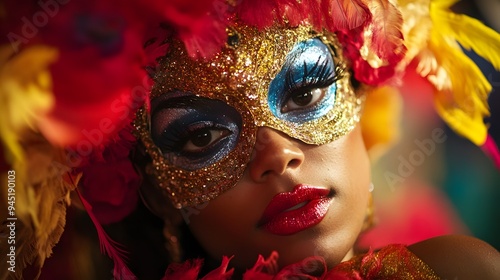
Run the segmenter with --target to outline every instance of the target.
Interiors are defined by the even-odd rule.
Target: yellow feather
[[[472,99],[474,103],[474,110],[478,109],[482,114],[487,115],[489,110],[488,111],[487,101],[488,95],[492,88],[488,81],[484,76],[478,66],[466,55],[461,50],[444,44],[439,38],[433,38],[429,48],[432,49],[437,59],[439,65],[444,69],[450,80],[453,89],[454,103],[462,104],[466,104]]]
[[[473,51],[490,62],[496,69],[500,71],[500,34],[488,27],[478,20],[464,15],[459,15],[443,10],[432,10],[433,20],[439,20],[438,28],[445,34],[454,38],[465,48]]]
[[[34,215],[19,216],[16,225],[16,272],[21,273],[24,267],[31,265],[38,268],[42,267],[44,262],[52,253],[52,249],[59,240],[62,234],[66,220],[66,208],[70,204],[69,193],[75,188],[75,184],[68,183],[64,176],[70,169],[59,162],[63,163],[65,159],[64,149],[60,148],[55,148],[43,138],[40,134],[32,132],[25,132],[22,144],[25,155],[26,170],[30,171],[24,183],[26,191],[33,197],[31,205],[24,205],[25,200],[17,200],[18,196],[25,195],[18,188],[20,184],[16,184],[16,209],[25,207]],[[8,252],[6,248],[0,248],[1,259],[0,268],[0,279],[4,279],[2,273],[7,270],[4,258]],[[1,213],[0,220],[5,220],[7,214]]]
[[[30,205],[34,205],[34,193],[27,185],[27,170],[24,152],[20,143],[26,130],[34,126],[34,122],[51,109],[54,101],[51,91],[51,85],[48,70],[48,66],[57,59],[57,51],[53,48],[42,46],[34,46],[26,49],[14,56],[10,45],[0,46],[0,139],[3,145],[7,162],[18,172],[18,193],[15,201],[21,201],[17,214],[23,218],[31,216],[36,226],[37,221],[35,209]]]
[[[469,139],[477,145],[482,145],[487,137],[486,127],[483,121],[484,117],[489,115],[487,100],[487,93],[492,89],[476,65],[467,58],[464,54],[457,50],[440,48],[440,52],[445,51],[448,53],[439,60],[441,65],[445,70],[449,76],[453,89],[444,89],[436,91],[437,110],[446,122],[455,130],[460,134]],[[483,127],[480,129],[473,129],[473,127]],[[460,61],[463,63],[456,63]],[[450,94],[452,98],[449,98]]]
[[[482,118],[489,115],[489,111],[487,101],[488,95],[492,88],[477,65],[466,55],[462,51],[456,41],[457,34],[463,34],[455,30],[459,27],[450,27],[448,18],[442,16],[444,11],[437,9],[437,5],[431,6],[431,16],[434,24],[428,47],[436,59],[436,66],[427,78],[436,86],[435,98],[437,111],[441,116],[456,132],[469,139],[477,145],[482,145],[487,138],[487,129]],[[484,55],[486,48],[482,47],[487,42],[475,42],[473,46],[481,46],[481,51]],[[477,37],[473,40],[484,40],[486,39]],[[489,55],[493,60],[498,59],[493,55]],[[461,40],[467,42],[470,38],[465,40],[463,35]]]
[[[500,35],[477,20],[463,15],[458,15],[451,12],[450,7],[455,4],[458,0],[398,0],[403,12],[405,23],[404,28],[406,40],[409,45],[409,54],[418,53],[417,58],[419,59],[417,71],[423,77],[427,78],[435,88],[435,102],[437,111],[441,116],[456,132],[469,139],[477,145],[481,145],[485,142],[487,135],[487,128],[483,121],[484,117],[489,115],[487,99],[492,87],[479,68],[468,56],[464,54],[460,46],[466,49],[472,50],[490,62],[496,68],[500,70]],[[433,24],[430,33],[425,32],[430,20]],[[410,62],[415,56],[406,57],[406,63]],[[424,28],[419,28],[423,24]]]
[[[431,5],[435,5],[437,8],[444,9],[448,9],[455,4],[461,0],[431,0]]]
[[[37,122],[52,108],[54,101],[51,90],[51,79],[48,66],[57,59],[57,50],[46,46],[32,46],[15,55],[10,46],[0,46],[0,142],[4,151],[6,161],[16,173],[16,203],[15,215],[17,219],[16,228],[16,275],[11,276],[20,277],[23,266],[32,263],[35,259],[40,265],[51,253],[52,248],[60,237],[65,220],[66,206],[68,202],[66,197],[71,187],[64,184],[62,175],[55,172],[53,164],[57,157],[56,150],[40,135],[36,132]],[[1,257],[0,272],[0,279],[4,278],[4,273],[8,272],[5,261],[7,246],[0,246]],[[0,198],[7,193],[7,184],[1,184],[0,189]],[[4,221],[7,217],[5,211],[1,211],[0,220]],[[2,181],[6,182],[5,174],[1,174]],[[1,204],[2,209],[7,209],[7,205]],[[4,204],[6,199],[0,199]]]
[[[457,133],[467,138],[472,142],[478,146],[484,144],[486,138],[487,132],[487,128],[483,122],[483,117],[479,114],[475,114],[472,116],[467,114],[462,110],[458,108],[447,108],[443,107],[441,103],[437,100],[435,103],[436,107],[438,113],[449,126]]]

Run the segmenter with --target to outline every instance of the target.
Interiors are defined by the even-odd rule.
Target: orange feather
[[[390,64],[399,62],[405,54],[406,50],[403,40],[403,35],[401,30],[403,21],[400,11],[392,4],[387,0],[371,0],[368,5],[373,16],[370,28],[372,38],[371,45],[371,49],[376,53],[378,57]]]

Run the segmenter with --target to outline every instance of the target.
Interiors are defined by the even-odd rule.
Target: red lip
[[[325,217],[331,203],[330,190],[324,188],[300,184],[295,186],[293,192],[280,193],[274,196],[266,208],[260,221],[259,225],[269,232],[279,235],[290,235],[311,227],[319,223]],[[288,210],[293,207],[302,203],[306,203],[296,209]]]

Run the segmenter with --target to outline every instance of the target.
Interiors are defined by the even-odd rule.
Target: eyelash
[[[293,72],[291,71],[288,72],[285,78],[285,84],[288,88],[287,93],[290,94],[299,91],[308,91],[312,89],[319,88],[323,88],[333,84],[333,83],[342,78],[342,71],[337,67],[332,71],[327,60],[325,58],[321,64],[321,56],[309,71],[306,62],[303,63],[303,70],[302,81],[298,82],[294,81],[293,76]],[[316,76],[313,76],[314,73],[320,73]]]

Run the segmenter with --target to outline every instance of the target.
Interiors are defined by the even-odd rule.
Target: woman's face
[[[317,255],[324,257],[331,267],[352,255],[352,248],[363,225],[369,198],[370,172],[369,161],[358,124],[352,132],[330,143],[322,145],[310,145],[294,139],[272,128],[260,127],[257,134],[257,141],[250,161],[247,166],[243,176],[236,186],[208,203],[200,212],[189,216],[188,224],[195,237],[212,257],[234,256],[232,263],[243,268],[252,267],[260,254],[266,257],[273,251],[279,252],[279,265],[282,266],[299,261],[308,256]]]
[[[140,129],[148,151],[153,159],[153,174],[176,207],[187,207],[207,201],[199,212],[186,209],[189,227],[201,244],[212,257],[235,256],[232,263],[243,268],[253,266],[259,254],[266,256],[275,250],[280,254],[279,263],[282,266],[312,255],[321,255],[333,266],[348,256],[362,227],[368,202],[370,180],[369,163],[358,123],[362,101],[351,87],[349,73],[339,44],[332,33],[312,37],[310,29],[304,26],[293,30],[272,29],[262,32],[243,28],[239,29],[240,39],[237,47],[223,51],[211,61],[201,63],[185,57],[182,46],[173,47],[157,80],[151,104],[149,119],[140,114],[145,123],[150,122],[148,129]],[[284,48],[274,48],[278,37],[283,39]]]

